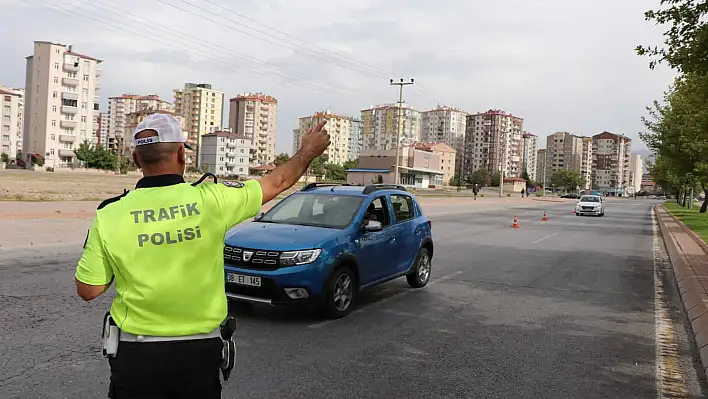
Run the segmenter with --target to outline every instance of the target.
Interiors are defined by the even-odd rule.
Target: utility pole
[[[506,151],[507,137],[507,133],[503,133],[503,139],[501,155],[500,160],[500,186],[499,197],[503,197],[503,183],[504,179]]]
[[[543,196],[547,195],[546,194],[546,177],[547,163],[548,147],[544,152],[544,158],[543,177]]]
[[[403,127],[402,115],[403,95],[403,86],[410,85],[414,84],[414,80],[412,77],[409,82],[405,82],[404,78],[400,78],[400,82],[394,82],[394,80],[390,78],[390,85],[395,85],[399,86],[398,116],[398,127],[396,137],[396,156],[395,163],[394,180],[394,184],[400,184],[399,179],[399,163],[400,141],[402,133]]]

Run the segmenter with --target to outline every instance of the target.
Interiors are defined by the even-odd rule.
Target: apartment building
[[[537,149],[537,143],[538,137],[531,133],[526,132],[522,135],[524,142],[523,149],[523,160],[522,175],[524,170],[526,170],[529,176],[529,179],[534,182],[536,181]]]
[[[417,150],[430,152],[437,155],[440,164],[434,166],[433,169],[437,169],[443,173],[443,185],[450,185],[452,180],[454,177],[457,169],[456,166],[456,155],[457,151],[452,147],[442,142],[433,142],[429,143],[417,143],[411,146]]]
[[[277,108],[278,102],[276,98],[262,93],[241,93],[230,100],[229,121],[228,126],[233,133],[246,136],[252,140],[250,162],[251,167],[271,165],[275,159],[275,146],[277,135]]]
[[[505,177],[520,177],[523,173],[523,119],[498,109],[475,114],[466,115],[466,124],[464,162],[465,175],[472,173],[476,169],[484,168],[493,173],[503,169]]]
[[[592,137],[582,137],[582,144],[581,167],[581,176],[585,179],[585,184],[584,189],[588,190],[592,188],[592,176],[593,146],[593,142]]]
[[[383,150],[396,149],[396,137],[399,137],[399,147],[412,144],[420,141],[421,131],[421,112],[404,103],[400,110],[402,115],[400,124],[398,115],[399,109],[398,104],[383,104],[370,107],[361,111],[362,135],[362,151]]]
[[[340,165],[342,165],[349,160],[350,153],[349,148],[351,135],[352,121],[351,117],[336,114],[329,110],[316,113],[310,116],[299,118],[299,128],[296,135],[295,130],[293,136],[293,154],[299,150],[301,144],[300,135],[314,127],[323,120],[327,120],[326,130],[330,135],[331,144],[325,151],[323,155],[327,157],[328,162]]]
[[[251,139],[246,136],[224,131],[218,131],[202,136],[202,148],[200,152],[201,160],[200,164],[207,169],[208,172],[220,176],[228,176],[232,175],[245,176],[249,176]]]
[[[99,115],[98,125],[99,124],[97,144],[105,148],[108,148],[109,123],[109,114],[105,112],[101,112]]]
[[[640,191],[641,191],[642,179],[644,167],[644,160],[640,154],[631,154],[630,159],[630,172],[628,188],[628,194],[631,195]]]
[[[35,41],[33,54],[26,58],[25,114],[24,121],[23,153],[28,167],[33,167],[34,162],[43,157],[46,167],[61,168],[78,164],[74,150],[85,140],[92,142],[97,126],[94,125],[94,114],[98,112],[99,106],[100,79],[101,71],[99,67],[102,60],[75,52],[72,46],[42,41]]]
[[[183,88],[174,90],[174,99],[173,103],[175,115],[181,116],[185,122],[185,129],[187,136],[187,142],[194,148],[194,152],[187,150],[187,165],[200,169],[199,160],[199,151],[201,143],[201,137],[206,134],[221,130],[222,126],[223,110],[225,99],[225,92],[214,90],[211,84],[201,83],[195,83],[187,82]]]
[[[547,136],[546,151],[547,149],[546,170],[547,178],[549,181],[554,172],[562,170],[568,170],[581,174],[583,144],[582,137],[566,132],[557,132]]]
[[[6,154],[10,160],[16,159],[17,154],[22,152],[23,135],[24,99],[24,89],[15,89],[8,87],[0,86],[0,154]]]
[[[349,150],[348,159],[353,160],[358,159],[360,153],[362,149],[363,142],[362,141],[362,120],[358,118],[352,118],[350,122],[351,126],[350,130],[349,143]]]
[[[624,195],[630,183],[630,172],[631,140],[623,135],[613,133],[605,131],[592,137],[593,143],[592,182],[592,188],[613,195]]]
[[[151,110],[161,111],[162,110],[173,112],[174,106],[157,95],[153,94],[147,95],[124,94],[116,97],[110,97],[108,103],[108,134],[105,142],[105,146],[110,149],[115,149],[122,144],[118,142],[124,140],[123,134],[125,130],[126,122],[126,115],[135,112]],[[126,140],[130,140],[130,135],[124,139]]]
[[[536,156],[537,161],[536,166],[536,179],[541,185],[545,185],[550,177],[547,174],[546,164],[548,151],[545,149],[538,149]]]
[[[467,113],[460,109],[452,107],[439,105],[434,109],[422,112],[421,117],[422,122],[421,137],[421,141],[426,142],[444,143],[453,148],[459,153],[463,153]]]

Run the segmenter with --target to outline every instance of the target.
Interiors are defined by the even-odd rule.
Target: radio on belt
[[[223,342],[222,357],[221,370],[224,381],[228,380],[231,372],[235,364],[236,356],[236,344],[233,335],[236,329],[236,321],[234,317],[229,317],[221,324],[220,329],[221,337]]]
[[[103,347],[102,352],[104,357],[111,357],[116,355],[118,347],[120,336],[120,330],[113,320],[110,314],[110,311],[107,311],[104,317],[104,327],[102,333]]]

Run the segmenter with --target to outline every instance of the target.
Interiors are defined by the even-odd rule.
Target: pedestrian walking
[[[194,184],[185,183],[184,177],[186,149],[192,149],[185,141],[179,120],[167,114],[155,114],[147,117],[134,129],[132,158],[143,174],[135,189],[104,201],[98,207],[75,272],[77,294],[87,302],[101,296],[114,282],[116,294],[104,319],[103,352],[110,365],[109,397],[114,399],[221,398],[220,368],[226,380],[234,361],[235,345],[227,330],[234,331],[233,319],[227,319],[227,300],[225,295],[223,245],[225,233],[233,226],[256,215],[264,204],[295,184],[307,169],[313,159],[323,153],[331,142],[322,122],[303,136],[301,149],[288,161],[260,180],[218,183],[215,175],[212,181],[203,182],[207,174]]]
[[[479,186],[476,182],[473,186],[473,190],[474,200],[478,199],[477,198],[477,195],[479,191]]]

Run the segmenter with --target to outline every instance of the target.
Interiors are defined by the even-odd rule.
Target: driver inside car
[[[375,206],[373,203],[368,206],[364,218],[364,222],[365,226],[369,224],[369,221],[378,221],[375,213],[376,209],[375,210]]]

